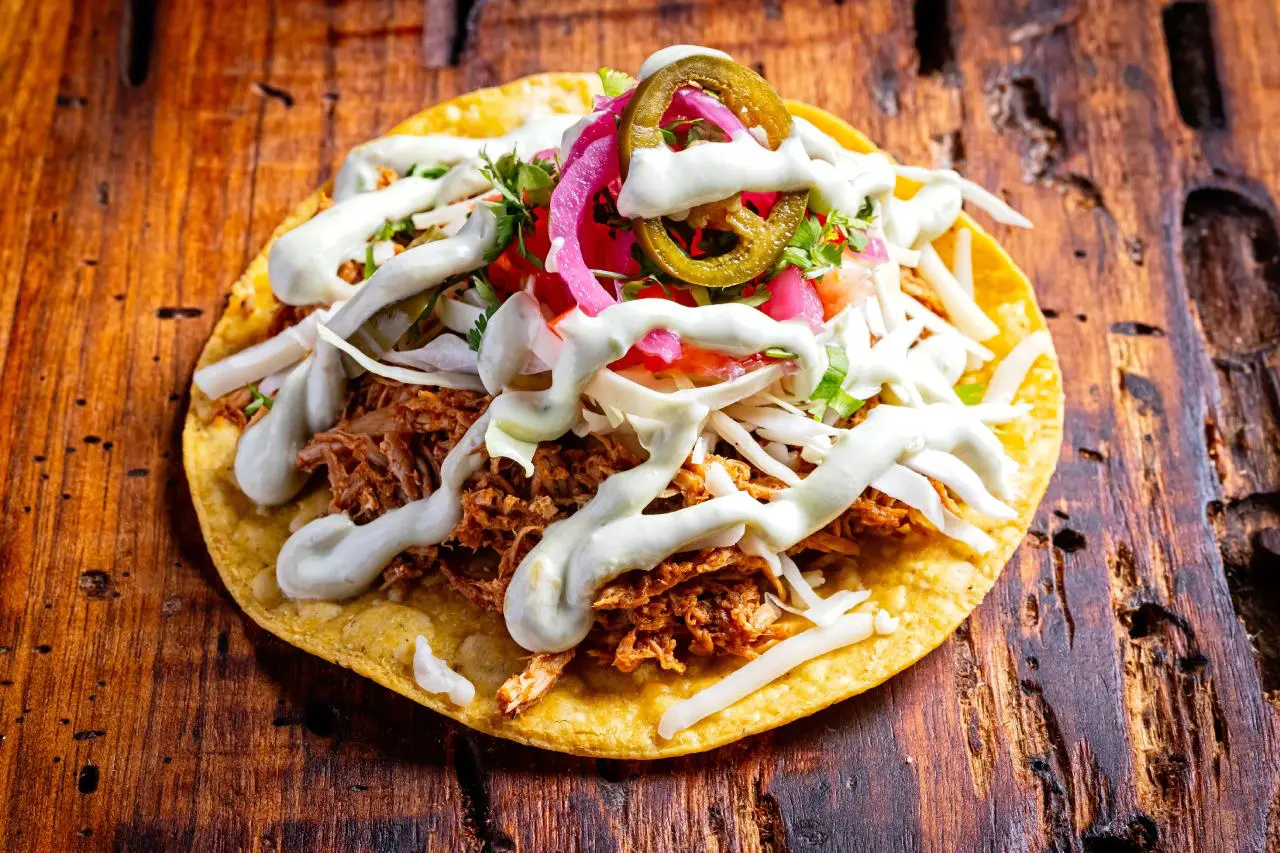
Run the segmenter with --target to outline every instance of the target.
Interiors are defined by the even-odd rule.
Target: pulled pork
[[[595,625],[582,647],[587,657],[628,673],[647,660],[669,671],[684,672],[688,656],[731,655],[750,659],[778,635],[779,610],[765,599],[768,592],[786,600],[787,592],[761,558],[747,555],[735,546],[674,555],[651,571],[628,572],[602,588],[594,604]],[[398,599],[427,572],[438,571],[457,592],[481,609],[500,613],[510,577],[550,524],[575,512],[595,495],[605,479],[640,463],[644,454],[618,436],[569,437],[541,444],[534,457],[535,476],[527,478],[512,460],[492,459],[463,485],[461,521],[442,545],[405,551],[383,573],[383,589]],[[477,392],[413,387],[367,375],[354,383],[342,420],[332,429],[319,434],[298,454],[302,471],[325,468],[331,492],[330,512],[346,512],[357,524],[432,493],[445,455],[488,406],[489,398]],[[856,554],[859,537],[903,534],[909,528],[908,509],[871,490],[835,521],[791,550],[834,559]],[[517,715],[549,690],[574,655],[536,655],[498,691],[502,713]],[[686,464],[650,511],[668,511],[708,500],[703,465]],[[708,455],[706,463],[720,462],[739,488],[764,500],[784,485],[733,457]]]

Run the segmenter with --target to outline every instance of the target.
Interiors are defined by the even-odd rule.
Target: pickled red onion
[[[575,157],[571,154],[565,165],[559,182],[552,193],[550,203],[549,237],[553,240],[560,239],[562,243],[556,261],[559,275],[564,280],[577,304],[589,315],[593,316],[616,301],[600,284],[588,267],[584,259],[579,234],[590,210],[595,193],[610,182],[617,171],[616,137],[606,135],[591,142]],[[585,130],[579,142],[600,123],[596,122]]]
[[[824,312],[822,302],[812,284],[801,276],[800,271],[795,266],[788,266],[777,276],[769,282],[770,299],[761,305],[761,311],[776,320],[802,319],[816,332],[822,329],[824,321]]]
[[[886,244],[882,238],[870,235],[862,251],[853,253],[853,257],[859,260],[878,264],[887,262],[889,258]]]
[[[560,180],[551,196],[549,234],[552,240],[560,238],[563,242],[556,258],[558,273],[575,301],[587,315],[593,316],[617,301],[601,285],[585,262],[579,236],[591,209],[594,195],[617,176],[617,136],[606,134],[587,145],[572,162],[566,162]],[[636,345],[642,352],[668,363],[680,357],[681,349],[678,338],[668,331],[658,330],[647,335]],[[588,127],[583,136],[601,123],[597,122]],[[605,118],[612,126],[612,117]]]

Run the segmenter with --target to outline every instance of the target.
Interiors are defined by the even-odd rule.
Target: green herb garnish
[[[828,408],[834,410],[840,418],[844,418],[861,408],[865,402],[847,393],[842,386],[848,372],[849,365],[847,355],[844,350],[834,345],[828,345],[827,350],[829,362],[828,367],[810,399],[816,404],[810,411],[815,419],[820,420]]]
[[[383,224],[372,236],[372,240],[377,241],[384,241],[393,239],[396,235],[404,233],[411,233],[416,230],[412,221],[412,217],[407,217],[397,220],[386,220]]]
[[[374,261],[374,248],[372,242],[366,246],[364,272],[364,279],[367,280],[371,278],[379,267]]]
[[[851,217],[841,211],[832,211],[822,223],[812,214],[802,221],[781,255],[774,269],[775,275],[789,265],[797,267],[806,278],[816,278],[840,267],[844,247],[846,243],[853,252],[861,252],[867,244],[866,230],[870,225],[874,209],[869,200],[865,200],[855,217]]]
[[[967,405],[975,405],[981,402],[986,389],[985,383],[968,383],[954,387],[954,391],[963,403]]]
[[[466,337],[469,347],[474,351],[478,352],[489,320],[496,310],[496,306],[490,306],[487,307],[481,315],[477,317],[474,325],[468,332]]]
[[[517,240],[522,255],[542,268],[541,260],[530,254],[524,245],[524,230],[534,224],[534,208],[549,206],[555,163],[548,159],[539,159],[529,162],[522,161],[513,152],[504,155],[495,162],[483,150],[480,155],[484,164],[480,170],[502,197],[501,201],[490,204],[497,217],[497,240],[485,255],[485,261],[491,263],[504,251],[513,239]]]
[[[605,95],[609,97],[615,97],[622,94],[637,84],[635,79],[626,73],[603,65],[598,72]]]
[[[254,383],[247,386],[253,400],[245,407],[244,413],[247,417],[252,415],[262,408],[270,410],[273,404],[273,400],[260,392]]]
[[[415,163],[410,166],[405,176],[437,179],[441,177],[449,171],[449,167],[442,165],[429,166],[425,164]]]
[[[473,326],[468,332],[466,338],[471,349],[478,352],[489,321],[501,303],[492,285],[482,271],[472,276],[472,283],[477,293],[487,304],[483,312],[476,320]]]

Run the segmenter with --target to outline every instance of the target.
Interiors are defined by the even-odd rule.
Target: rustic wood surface
[[[1280,668],[1280,244],[1273,196],[1280,183],[1280,9],[1274,1],[838,0],[428,1],[283,2],[0,0],[0,672],[0,846],[5,850],[568,849],[1218,851],[1280,850],[1276,697]],[[704,756],[657,763],[591,761],[538,752],[479,736],[263,633],[237,611],[210,565],[183,482],[177,441],[192,367],[232,281],[291,205],[329,176],[346,148],[439,98],[536,71],[636,65],[654,46],[683,40],[715,45],[762,70],[781,91],[846,116],[903,159],[956,164],[1030,214],[1038,229],[1006,240],[1038,285],[1067,376],[1067,437],[1058,474],[1029,537],[989,598],[951,641],[890,684],[803,722]]]

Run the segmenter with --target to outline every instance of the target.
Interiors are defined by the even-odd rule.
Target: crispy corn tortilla
[[[405,696],[480,731],[543,748],[589,756],[648,759],[706,750],[805,716],[882,683],[938,646],[978,605],[1024,535],[1056,465],[1062,433],[1063,393],[1056,357],[1038,359],[1016,398],[1033,406],[1030,416],[997,430],[1007,451],[1018,464],[1016,520],[1001,523],[969,516],[995,539],[996,547],[981,559],[937,533],[902,543],[871,543],[821,591],[861,585],[872,591],[872,601],[901,617],[901,629],[889,636],[876,636],[811,662],[667,741],[658,738],[658,720],[668,706],[710,685],[740,665],[739,659],[693,660],[684,676],[662,671],[650,663],[627,675],[583,660],[574,663],[549,694],[517,719],[500,716],[494,694],[505,679],[522,668],[525,652],[509,638],[499,615],[482,612],[449,588],[440,575],[428,576],[404,602],[392,602],[376,590],[343,603],[286,600],[275,581],[275,559],[290,530],[325,512],[329,494],[319,481],[292,504],[272,509],[257,508],[237,489],[232,472],[239,429],[222,418],[210,422],[212,403],[195,386],[184,430],[184,461],[193,499],[213,562],[238,603],[256,623],[295,646],[360,673]],[[481,90],[428,109],[395,128],[394,132],[493,136],[519,125],[533,108],[585,113],[597,85],[594,75],[556,74],[529,77],[499,88]],[[973,263],[978,301],[1002,331],[987,343],[1000,358],[1023,336],[1046,327],[1028,280],[996,242],[967,216],[960,223],[973,230]],[[204,366],[263,338],[276,304],[267,279],[267,245],[233,288],[231,299],[199,360]],[[463,708],[416,686],[411,665],[415,637],[425,635],[435,653],[476,685],[476,699]],[[864,136],[830,113],[791,102],[787,106],[854,151],[876,150]],[[272,238],[298,225],[317,211],[319,191],[296,208]],[[954,230],[936,243],[944,259],[951,256]],[[803,630],[804,620],[789,616],[791,631]],[[963,381],[987,381],[989,368]]]

